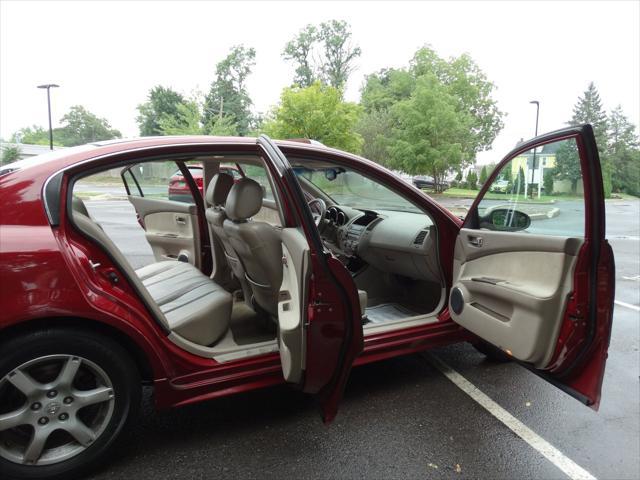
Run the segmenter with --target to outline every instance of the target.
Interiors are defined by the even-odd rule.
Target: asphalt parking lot
[[[448,478],[563,478],[640,479],[640,363],[639,359],[640,317],[640,201],[607,201],[607,232],[616,256],[616,302],[612,336],[600,412],[593,411],[517,365],[489,363],[469,345],[456,345],[434,351],[429,355],[412,355],[354,369],[337,419],[330,427],[322,424],[313,400],[283,385],[156,414],[151,411],[148,391],[144,410],[122,453],[91,479],[148,478]],[[92,213],[138,266],[149,261],[150,251],[127,202],[99,201],[87,202]],[[532,441],[522,440],[489,410],[470,397],[437,368],[443,364],[459,374],[516,419],[564,455],[553,462],[543,456]],[[578,469],[562,468],[574,464]]]

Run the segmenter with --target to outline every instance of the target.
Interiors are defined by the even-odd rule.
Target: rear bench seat
[[[72,203],[73,219],[77,227],[85,234],[102,246],[121,267],[134,284],[134,286],[157,316],[169,330],[194,343],[207,346],[216,342],[226,331],[229,325],[232,307],[232,295],[214,282],[195,267],[187,263],[172,261],[163,261],[149,265],[134,271],[125,257],[97,223],[89,215],[82,201],[75,196]]]
[[[201,345],[210,345],[220,338],[226,331],[228,326],[232,308],[232,295],[203,274],[195,267],[187,263],[172,261],[164,261],[149,265],[135,271],[142,283],[164,315],[171,329],[188,340]]]

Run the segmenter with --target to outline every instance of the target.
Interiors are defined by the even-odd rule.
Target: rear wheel
[[[38,479],[43,478],[68,478],[80,475],[100,462],[113,447],[116,439],[140,405],[140,375],[126,351],[111,339],[85,332],[67,329],[53,329],[29,334],[0,345],[0,374],[0,478]]]

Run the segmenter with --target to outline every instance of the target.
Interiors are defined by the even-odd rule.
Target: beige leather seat
[[[218,266],[228,264],[232,273],[239,282],[242,288],[245,299],[250,300],[252,295],[251,290],[245,278],[245,273],[237,254],[233,248],[228,236],[223,227],[223,222],[227,217],[225,211],[225,204],[229,193],[234,184],[234,180],[231,175],[223,173],[218,173],[213,177],[208,186],[205,194],[205,198],[209,206],[205,212],[206,218],[210,227],[210,230],[214,247],[213,252],[216,264],[216,270],[214,278],[219,277]]]
[[[224,230],[244,269],[245,277],[249,283],[252,291],[254,300],[260,307],[273,316],[277,316],[278,293],[282,282],[282,245],[279,231],[268,223],[251,220],[251,217],[258,213],[262,207],[263,191],[260,185],[252,179],[243,178],[231,188],[225,206],[226,218],[223,223]]]
[[[217,341],[226,331],[228,327],[232,308],[232,298],[231,294],[215,283],[208,277],[188,263],[173,261],[165,261],[149,265],[135,271],[138,277],[164,315],[171,329],[188,340],[201,345],[210,345]]]
[[[74,198],[72,202],[73,220],[80,231],[103,247],[131,280],[133,286],[166,328],[192,342],[202,345],[212,345],[226,332],[230,321],[232,305],[232,296],[195,267],[187,263],[172,261],[158,262],[134,271],[122,253],[94,220],[89,217],[86,207],[80,199]]]

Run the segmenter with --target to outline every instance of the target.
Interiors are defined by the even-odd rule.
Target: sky
[[[539,134],[563,127],[571,117],[573,105],[591,82],[595,82],[607,111],[620,104],[634,125],[640,121],[640,1],[589,1],[577,2],[525,1],[375,2],[248,2],[100,1],[45,2],[0,0],[0,136],[6,138],[25,125],[47,125],[46,92],[35,87],[43,83],[57,83],[61,87],[51,91],[54,127],[71,106],[81,104],[100,117],[104,117],[126,137],[137,136],[136,107],[146,99],[149,89],[156,85],[169,86],[187,95],[206,91],[214,77],[216,63],[225,57],[230,47],[240,44],[256,48],[256,65],[247,83],[256,112],[268,112],[278,101],[282,88],[292,83],[294,67],[283,60],[281,54],[285,43],[307,24],[342,18],[352,25],[353,41],[363,49],[355,72],[350,77],[345,94],[347,100],[358,102],[364,76],[384,68],[406,66],[416,50],[427,43],[444,57],[469,53],[497,88],[493,94],[505,116],[505,126],[489,151],[478,154],[480,164],[500,160],[520,139],[534,137],[535,109],[530,100],[540,101]]]

